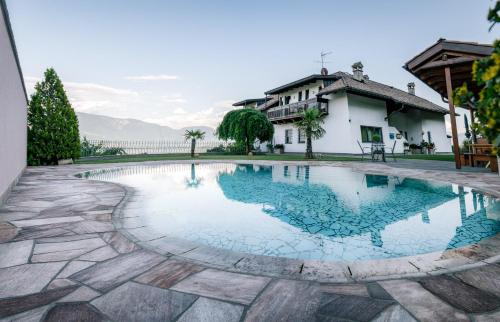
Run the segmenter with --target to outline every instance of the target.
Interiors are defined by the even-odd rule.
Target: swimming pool
[[[334,260],[355,260],[389,258],[414,255],[456,248],[474,243],[500,232],[500,200],[468,188],[452,184],[408,178],[361,173],[350,168],[325,166],[281,165],[270,166],[226,163],[204,163],[200,164],[162,164],[133,166],[85,172],[87,178],[114,182],[133,187],[136,192],[123,209],[124,216],[140,226],[146,226],[160,233],[215,247],[254,254],[301,259]]]

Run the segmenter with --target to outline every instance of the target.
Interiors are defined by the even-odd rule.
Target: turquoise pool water
[[[474,243],[500,232],[500,201],[469,188],[450,184],[391,176],[372,175],[353,171],[349,168],[321,166],[266,166],[215,163],[211,164],[183,164],[136,166],[90,172],[85,175],[89,178],[115,182],[131,186],[137,191],[124,210],[128,219],[163,233],[216,247],[256,254],[304,259],[335,260],[353,260],[398,257],[451,249]]]

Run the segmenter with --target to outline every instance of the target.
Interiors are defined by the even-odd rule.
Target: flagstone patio
[[[107,164],[28,168],[4,206],[0,207],[0,321],[489,321],[500,320],[500,234],[474,245],[439,254],[402,259],[356,262],[348,263],[299,261],[237,253],[203,247],[171,237],[154,235],[139,225],[126,226],[120,210],[130,194],[126,188],[113,183],[78,179],[73,174],[99,168],[122,167],[124,164]],[[394,167],[389,163],[321,162],[325,164],[350,167],[375,174],[388,174],[446,181],[466,185],[500,197],[500,178],[496,174],[417,169]],[[274,164],[259,160],[259,164]]]

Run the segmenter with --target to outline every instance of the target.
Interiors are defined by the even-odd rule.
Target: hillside
[[[122,119],[86,113],[76,113],[79,120],[80,135],[92,139],[123,140],[184,140],[183,135],[186,129],[196,128],[206,132],[205,140],[212,140],[216,139],[214,135],[214,129],[207,126],[187,127],[179,129],[175,129],[167,126],[163,126],[134,119]]]

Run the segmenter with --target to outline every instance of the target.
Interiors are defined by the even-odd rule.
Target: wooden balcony
[[[271,122],[276,124],[281,123],[286,123],[293,122],[301,118],[303,112],[307,109],[314,108],[318,109],[325,114],[328,114],[328,102],[320,102],[315,98],[307,100],[303,101],[280,106],[274,107],[268,110],[266,114],[268,118]]]

